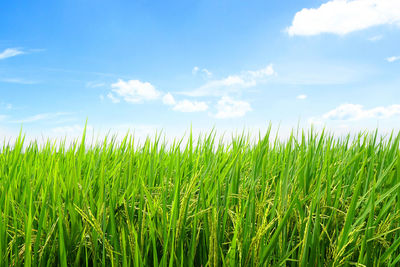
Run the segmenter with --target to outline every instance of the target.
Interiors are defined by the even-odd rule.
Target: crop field
[[[382,138],[377,132],[361,133],[355,136],[335,137],[324,132],[318,133],[310,130],[294,133],[284,142],[269,131],[255,141],[245,134],[232,137],[231,142],[220,142],[213,132],[195,139],[189,134],[187,141],[166,143],[159,137],[148,139],[140,144],[130,135],[118,142],[111,138],[92,145],[85,142],[85,134],[70,147],[63,143],[48,142],[44,145],[24,142],[23,136],[1,148],[0,159],[0,266],[253,266],[389,266],[400,265],[400,135],[395,133]]]

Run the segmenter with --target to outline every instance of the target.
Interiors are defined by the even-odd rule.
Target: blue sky
[[[87,117],[90,128],[100,132],[114,131],[123,133],[130,129],[143,136],[161,129],[172,135],[180,135],[191,126],[198,131],[207,131],[213,127],[221,132],[245,128],[250,130],[265,129],[269,121],[287,131],[292,127],[325,126],[336,133],[378,128],[387,131],[399,129],[400,113],[400,2],[395,0],[231,1],[69,1],[6,1],[0,10],[0,131],[3,136],[15,136],[21,127],[33,138],[79,135]]]

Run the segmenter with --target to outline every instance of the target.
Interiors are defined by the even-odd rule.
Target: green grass
[[[245,135],[239,135],[227,143],[216,141],[214,133],[205,135],[195,142],[189,134],[187,143],[177,142],[167,145],[158,137],[138,145],[131,135],[119,142],[112,138],[96,145],[85,144],[85,135],[71,146],[48,142],[41,147],[36,143],[25,144],[22,134],[14,143],[2,147],[0,155],[0,266],[7,266],[205,266],[353,266],[394,266],[400,263],[400,134],[380,138],[377,132],[337,138],[325,133],[296,133],[284,142],[270,135],[270,130],[255,142]]]

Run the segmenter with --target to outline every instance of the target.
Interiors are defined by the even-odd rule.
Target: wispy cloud
[[[348,104],[343,104],[317,118],[310,118],[310,122],[321,122],[330,120],[333,121],[356,121],[366,119],[386,119],[390,118],[394,116],[400,116],[400,105],[381,106],[369,109],[364,108],[364,105],[346,103]]]
[[[264,68],[258,70],[252,71],[245,71],[240,74],[236,75],[230,75],[224,78],[217,80],[212,80],[200,87],[191,91],[180,92],[181,94],[190,96],[194,97],[209,96],[222,96],[230,94],[228,93],[236,92],[241,89],[256,86],[259,82],[263,81],[268,77],[276,74],[273,68],[272,63]]]
[[[197,66],[195,66],[192,70],[192,74],[196,74],[199,70],[199,67]]]
[[[161,95],[161,93],[155,89],[155,88],[151,83],[147,82],[142,82],[138,80],[130,80],[126,81],[119,79],[118,82],[111,84],[113,94],[109,93],[107,96],[112,99],[114,103],[117,103],[116,99],[122,98],[125,101],[129,103],[141,103],[145,101],[158,99]]]
[[[203,67],[202,72],[208,77],[212,77],[213,74],[211,74],[213,73],[208,70],[204,68]]]
[[[212,75],[212,72],[205,68],[200,69],[198,66],[195,66],[192,70],[192,74],[195,75],[199,73],[199,72],[203,74],[208,78],[212,77],[213,73]]]
[[[307,95],[303,94],[301,94],[296,97],[296,98],[300,100],[305,100],[307,97]]]
[[[388,24],[396,24],[400,26],[400,1],[394,0],[331,0],[317,8],[305,8],[295,14],[292,25],[286,29],[289,35],[306,35],[304,36],[317,35],[323,33],[330,33],[342,35],[347,34],[354,31],[366,29],[373,26]]]
[[[8,48],[1,52],[0,55],[0,60],[16,56],[20,55],[25,53],[25,52],[18,48]]]
[[[0,78],[0,82],[7,83],[11,83],[27,85],[36,84],[38,83],[38,81],[24,80],[26,79],[16,78]]]
[[[373,36],[367,39],[370,40],[368,41],[374,42],[378,41],[382,39],[383,39],[383,35],[377,35]]]
[[[214,116],[215,117],[221,119],[232,118],[241,117],[245,116],[246,113],[252,110],[250,103],[240,100],[235,100],[228,96],[223,96],[218,102],[216,106],[217,112]]]
[[[16,120],[12,120],[8,122],[12,123],[31,123],[41,121],[58,119],[58,118],[70,115],[73,113],[65,112],[57,112],[55,113],[42,113],[31,116],[22,119]]]
[[[102,82],[90,81],[86,83],[86,87],[89,88],[95,88],[102,87],[106,86],[106,83]]]
[[[116,97],[111,93],[109,93],[107,94],[107,98],[109,98],[112,102],[113,103],[117,104],[115,103],[120,103],[120,99]]]
[[[387,60],[387,61],[391,63],[396,61],[400,60],[400,56],[392,56],[385,59]]]

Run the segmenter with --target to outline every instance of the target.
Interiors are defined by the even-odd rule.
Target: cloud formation
[[[0,60],[12,57],[19,55],[26,53],[25,52],[17,48],[8,48],[6,49],[2,52],[0,54]]]
[[[199,68],[200,67],[196,66],[192,69],[192,73],[193,75],[197,74],[198,70],[199,72]]]
[[[239,100],[235,100],[228,96],[223,96],[218,102],[216,106],[217,112],[214,116],[215,117],[220,119],[231,118],[241,117],[245,116],[246,113],[252,110],[252,109],[249,103],[245,101]]]
[[[195,75],[199,73],[200,72],[206,76],[208,78],[212,77],[213,73],[212,75],[212,72],[205,68],[201,69],[197,66],[195,66],[192,70],[192,74]]]
[[[168,93],[163,96],[162,100],[163,104],[170,106],[173,106],[172,110],[176,111],[185,112],[199,112],[208,110],[208,106],[205,102],[201,101],[192,101],[185,99],[186,100],[176,101],[175,99],[172,95],[171,93]]]
[[[314,120],[315,121],[327,120],[344,121],[355,121],[365,119],[385,119],[390,118],[394,116],[400,115],[400,105],[381,106],[369,109],[364,108],[364,106],[357,104],[342,104],[336,108],[322,115],[320,119]]]
[[[202,86],[192,91],[181,92],[178,94],[194,97],[217,97],[220,99],[215,103],[216,113],[209,113],[210,116],[221,119],[228,118],[243,117],[248,112],[252,110],[250,103],[242,100],[232,98],[231,93],[239,93],[243,88],[247,88],[255,86],[260,83],[266,81],[267,78],[277,74],[271,64],[263,68],[256,70],[243,71],[237,75],[230,75],[224,78],[216,80],[211,80],[207,82]],[[171,110],[181,112],[203,112],[209,109],[209,103],[205,101],[188,99],[176,100],[174,96],[169,92],[165,93],[158,91],[148,82],[142,82],[138,80],[131,80],[125,81],[120,79],[111,86],[113,90],[106,95],[113,103],[118,103],[122,100],[131,103],[139,103],[148,100],[161,99],[163,104],[171,107]],[[198,67],[194,67],[193,72],[195,74],[201,70]],[[206,68],[200,71],[206,72]]]
[[[374,42],[378,41],[382,39],[383,39],[383,35],[377,35],[373,36],[367,39],[370,40],[368,41]]]
[[[95,88],[102,87],[106,86],[106,83],[102,82],[90,81],[86,83],[86,87],[89,88]]]
[[[396,0],[331,0],[317,8],[305,8],[295,14],[292,25],[286,29],[290,36],[299,35],[307,36],[316,35],[323,33],[331,33],[341,35],[375,26],[389,24],[394,24],[400,26],[400,1]]]
[[[211,96],[225,96],[232,92],[236,92],[241,89],[256,86],[259,82],[263,81],[268,77],[276,74],[273,68],[272,63],[264,68],[258,70],[252,71],[245,71],[240,74],[236,75],[230,75],[224,78],[217,80],[212,80],[208,82],[202,86],[194,90],[190,91],[180,92],[182,94],[194,97]]]
[[[164,95],[162,100],[163,102],[163,104],[168,105],[175,105],[176,103],[175,99],[174,98],[171,93],[168,93]]]
[[[299,95],[296,97],[296,98],[300,100],[303,100],[307,98],[307,95],[303,94]]]
[[[111,87],[113,88],[112,91],[115,94],[109,93],[107,96],[112,99],[114,103],[117,103],[116,99],[121,98],[125,101],[131,103],[141,103],[145,101],[158,99],[160,97],[161,93],[155,89],[155,88],[151,83],[147,82],[142,82],[138,80],[130,80],[126,81],[119,79],[118,82],[112,84]]]
[[[394,56],[386,58],[387,61],[391,63],[396,61],[400,60],[400,56]]]
[[[173,108],[173,110],[183,112],[198,112],[205,111],[208,109],[208,105],[205,102],[201,101],[191,101],[186,99],[176,103]]]
[[[109,93],[107,94],[107,98],[109,98],[112,102],[113,103],[115,104],[120,103],[120,99],[116,97],[111,93]]]

